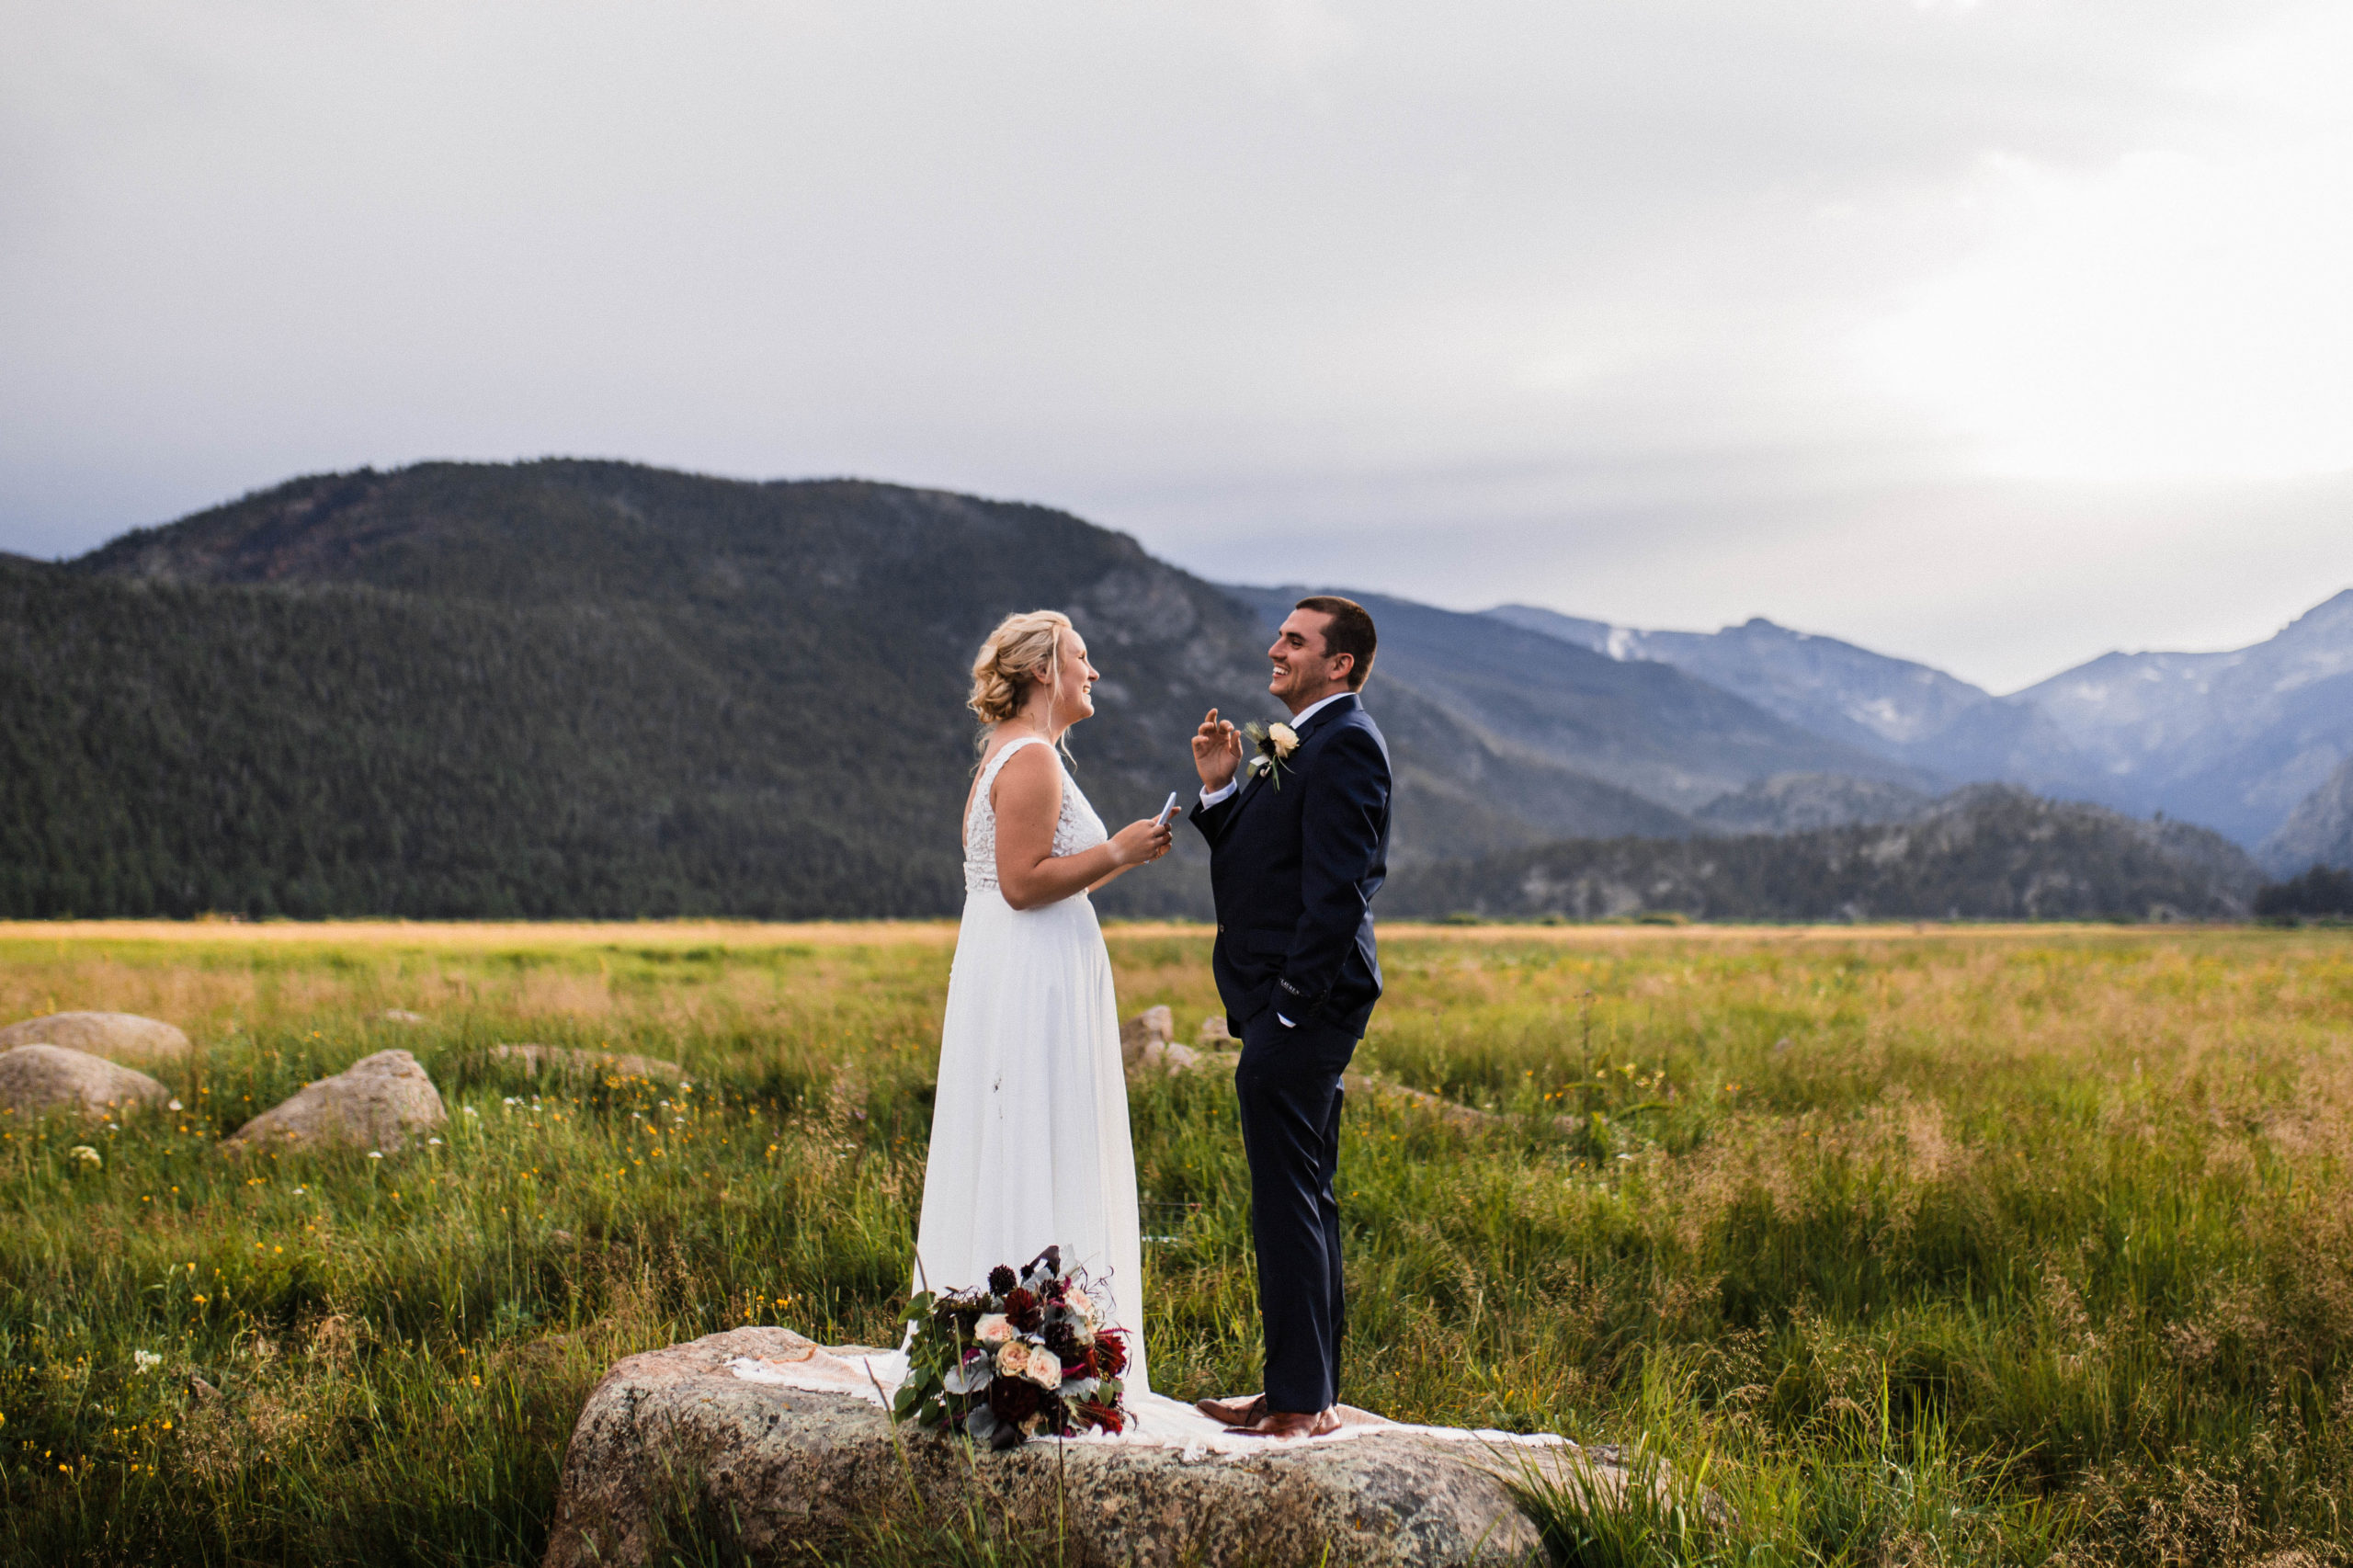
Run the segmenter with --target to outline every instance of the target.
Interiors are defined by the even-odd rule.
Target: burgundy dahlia
[[[1092,1362],[1096,1375],[1103,1377],[1118,1377],[1124,1371],[1128,1359],[1124,1329],[1104,1329],[1097,1334],[1093,1346]]]
[[[1043,1398],[1043,1390],[1025,1378],[1001,1376],[993,1380],[988,1388],[987,1396],[990,1408],[1000,1419],[1017,1426],[1037,1415]]]
[[[1025,1333],[1036,1332],[1043,1323],[1043,1307],[1036,1295],[1029,1290],[1016,1288],[1005,1295],[1005,1315],[1015,1328]]]
[[[1075,1326],[1067,1322],[1057,1322],[1046,1327],[1043,1336],[1045,1345],[1060,1360],[1065,1379],[1091,1375],[1089,1347],[1081,1343]]]

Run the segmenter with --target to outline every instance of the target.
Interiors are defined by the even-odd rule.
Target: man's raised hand
[[[1220,720],[1217,709],[1211,709],[1192,739],[1192,749],[1197,770],[1204,790],[1214,792],[1231,783],[1241,763],[1243,749],[1241,733],[1233,723]]]

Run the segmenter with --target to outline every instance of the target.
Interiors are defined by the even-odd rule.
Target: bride
[[[1051,1244],[1110,1292],[1116,1323],[1127,1331],[1131,1400],[1148,1392],[1137,1197],[1112,971],[1088,892],[1169,850],[1171,827],[1146,818],[1110,835],[1063,765],[1068,728],[1094,713],[1086,644],[1064,614],[1042,610],[1008,616],[986,639],[973,665],[970,706],[988,728],[963,818],[966,902],[949,983],[916,1253],[915,1289],[941,1290],[981,1285],[997,1264],[1021,1265]]]

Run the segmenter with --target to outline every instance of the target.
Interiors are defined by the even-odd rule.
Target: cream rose
[[[1029,1346],[1025,1364],[1017,1373],[1049,1391],[1058,1388],[1063,1379],[1062,1366],[1056,1354],[1041,1346]]]
[[[1288,757],[1296,748],[1300,743],[1298,734],[1290,726],[1277,722],[1268,727],[1267,734],[1278,757]]]
[[[999,1374],[1009,1377],[1022,1376],[1027,1374],[1033,1350],[1026,1342],[1017,1339],[1003,1345],[996,1353],[996,1364]]]
[[[974,1332],[976,1340],[983,1345],[1002,1346],[1014,1338],[1016,1332],[1004,1313],[988,1313],[978,1318]]]

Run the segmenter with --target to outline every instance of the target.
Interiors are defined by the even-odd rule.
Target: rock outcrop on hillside
[[[1173,1568],[1181,1563],[1351,1563],[1383,1568],[1542,1562],[1540,1540],[1497,1477],[1519,1464],[1587,1465],[1605,1489],[1616,1472],[1571,1446],[1510,1452],[1393,1431],[1224,1455],[1129,1442],[1032,1443],[1005,1453],[974,1453],[961,1441],[893,1426],[874,1403],[742,1379],[728,1369],[736,1358],[789,1363],[818,1349],[783,1328],[745,1328],[623,1360],[587,1400],[565,1455],[547,1568],[648,1562],[667,1529],[696,1523],[730,1533],[729,1559],[782,1562],[847,1549],[879,1529],[917,1536],[928,1520],[957,1521],[975,1508],[1006,1532],[1060,1540],[1071,1568]]]
[[[186,1062],[192,1050],[188,1036],[175,1025],[132,1014],[103,1011],[69,1011],[27,1020],[0,1028],[0,1051],[36,1042],[63,1047],[128,1064],[177,1066]]]
[[[30,1043],[0,1052],[0,1108],[24,1118],[63,1112],[91,1119],[124,1116],[169,1100],[168,1089],[153,1078],[96,1055],[47,1043]]]
[[[308,1085],[284,1102],[249,1120],[222,1144],[222,1151],[233,1153],[264,1145],[290,1144],[311,1147],[339,1145],[391,1153],[404,1147],[410,1136],[444,1125],[449,1118],[440,1096],[423,1067],[405,1051],[391,1050],[366,1056],[341,1074]]]

